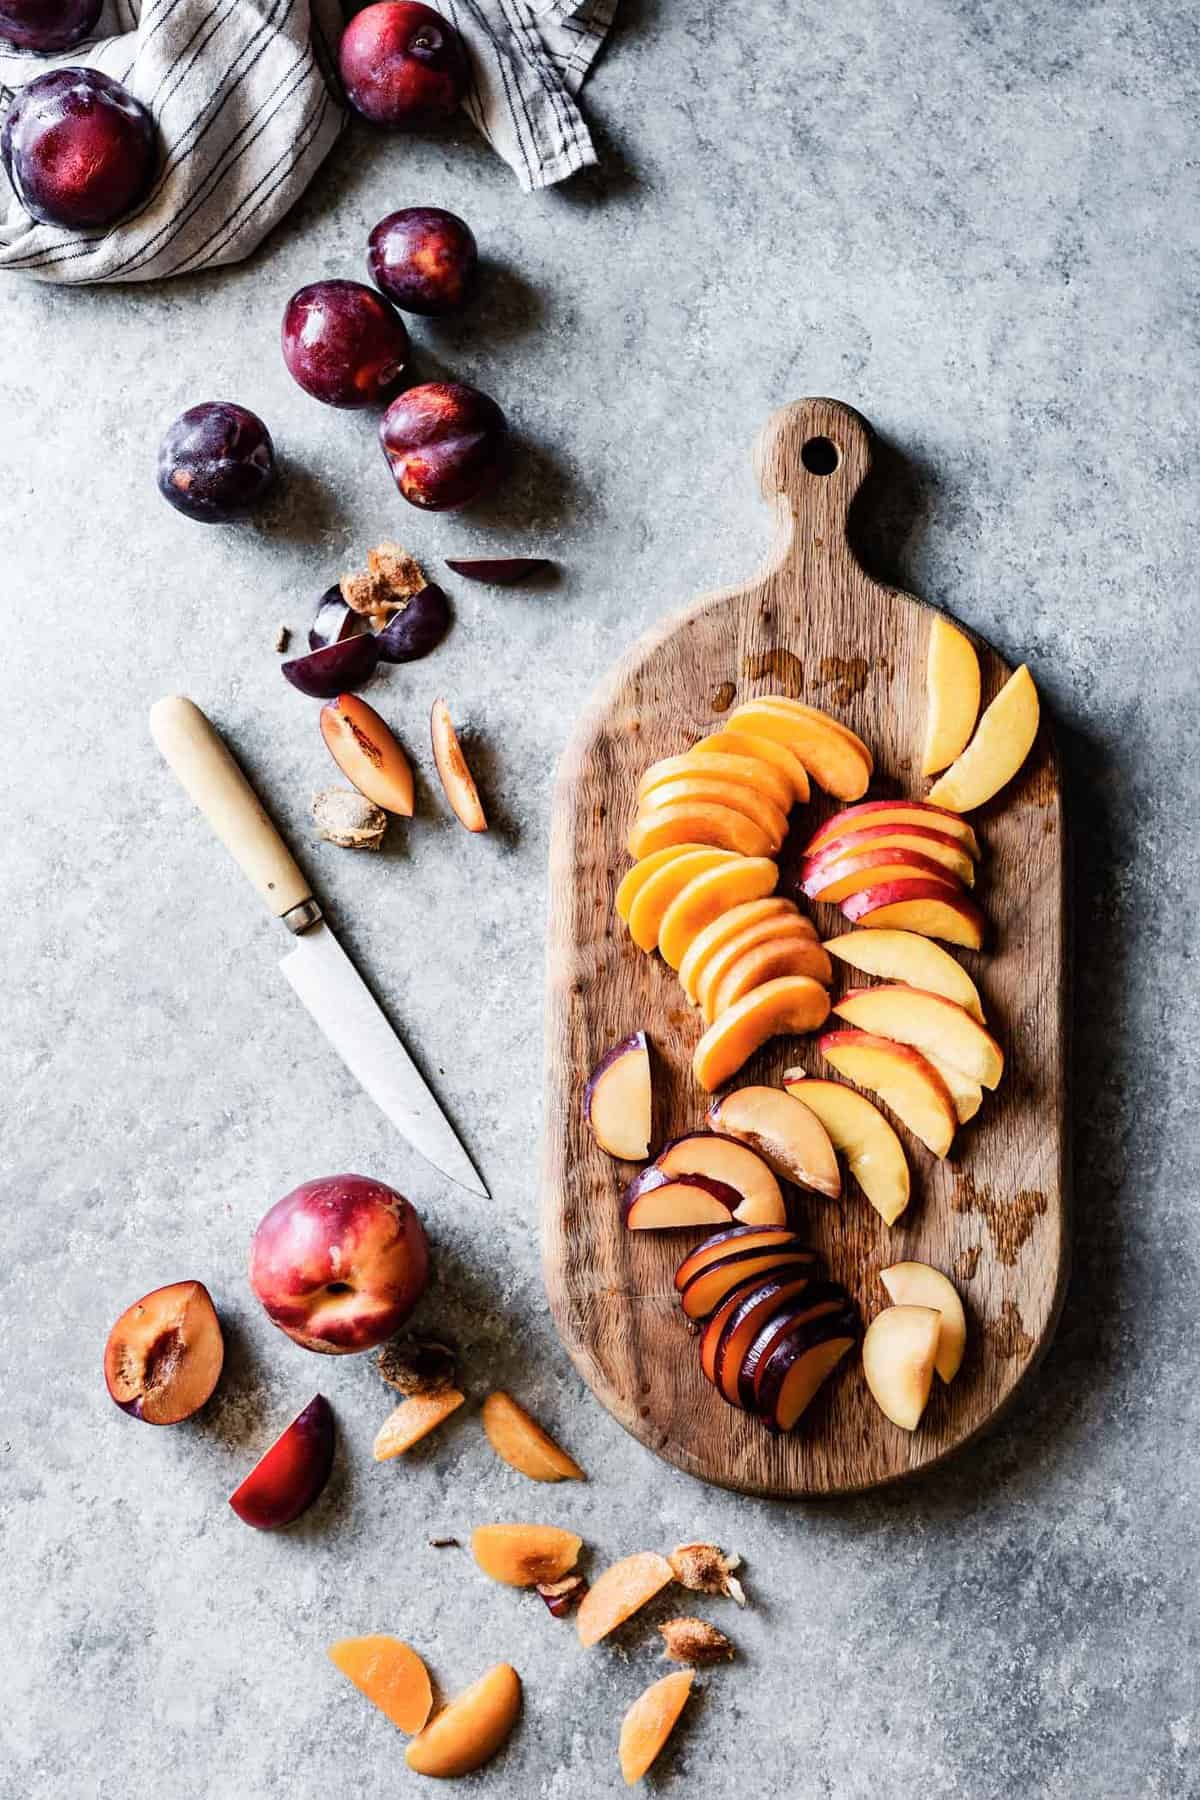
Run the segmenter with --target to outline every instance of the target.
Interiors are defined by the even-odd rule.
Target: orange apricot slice
[[[497,1754],[511,1734],[520,1712],[522,1693],[519,1675],[509,1664],[497,1664],[453,1699],[407,1747],[405,1760],[413,1771],[433,1777],[458,1777],[479,1768]]]
[[[765,794],[739,782],[708,774],[706,762],[699,760],[692,767],[692,773],[667,780],[638,799],[641,813],[649,813],[669,805],[695,802],[723,805],[742,813],[760,826],[776,850],[782,845],[788,829],[786,813]]]
[[[622,1559],[605,1570],[590,1588],[580,1605],[577,1617],[577,1629],[580,1642],[585,1647],[591,1647],[623,1623],[676,1577],[667,1558],[655,1552],[641,1552]]]
[[[765,795],[786,814],[793,804],[794,789],[790,780],[777,768],[753,757],[711,751],[698,759],[692,751],[686,755],[666,758],[651,765],[639,782],[637,797],[640,803],[664,784],[681,778],[714,777],[733,782]]]
[[[766,698],[748,702],[731,713],[729,722],[737,728],[781,742],[797,756],[813,780],[827,793],[848,801],[859,800],[869,785],[872,767],[866,747],[828,717],[811,715]]]
[[[727,910],[744,902],[762,898],[774,891],[779,877],[778,866],[768,857],[758,858],[741,858],[698,874],[677,895],[663,915],[658,934],[658,949],[669,967],[678,969],[691,943],[701,930]]]
[[[615,908],[620,918],[627,921],[633,903],[645,882],[655,873],[678,855],[706,847],[700,844],[683,842],[670,844],[648,856],[644,856],[629,869],[618,886],[615,898]]]
[[[741,997],[769,980],[788,975],[806,975],[827,986],[831,978],[829,958],[821,945],[810,940],[802,934],[783,934],[748,948],[732,962],[718,982],[708,987],[704,1018],[709,1025]]]
[[[716,867],[745,860],[728,851],[707,847],[674,858],[653,873],[641,886],[630,907],[627,922],[630,933],[638,947],[648,952],[655,950],[662,920],[675,898],[694,877]]]
[[[746,953],[766,944],[799,942],[821,953],[794,971],[778,970],[774,973],[793,972],[809,974],[826,986],[831,984],[832,966],[814,931],[806,928],[809,922],[794,914],[780,918],[761,920],[732,935],[708,956],[695,983],[695,1000],[709,1024],[716,1015],[712,1000],[727,975]]]
[[[676,1724],[689,1695],[694,1678],[694,1670],[687,1669],[671,1673],[652,1684],[632,1703],[622,1722],[619,1743],[619,1758],[622,1774],[627,1785],[633,1785],[646,1774],[662,1750]]]
[[[679,966],[679,979],[689,1000],[696,1003],[699,993],[699,984],[708,962],[731,938],[769,921],[773,926],[794,926],[816,941],[817,933],[811,921],[799,912],[794,901],[784,896],[770,895],[759,900],[743,902],[721,914],[693,938]]]
[[[519,1523],[504,1523],[476,1527],[471,1538],[472,1553],[479,1567],[491,1578],[505,1585],[527,1587],[559,1580],[573,1569],[582,1545],[579,1535],[555,1526]]]
[[[586,1480],[584,1472],[510,1395],[499,1390],[488,1395],[481,1408],[484,1430],[493,1449],[503,1462],[535,1481]]]
[[[725,805],[686,801],[654,808],[640,814],[630,834],[627,847],[631,857],[642,859],[671,844],[698,843],[734,851],[740,855],[756,857],[770,855],[772,848],[771,837],[743,813]]]
[[[407,1644],[389,1635],[378,1634],[340,1640],[329,1647],[328,1654],[335,1666],[399,1729],[409,1735],[419,1732],[425,1725],[432,1709],[433,1699],[430,1677],[422,1658]]]
[[[787,779],[792,789],[794,803],[806,803],[810,797],[810,785],[804,765],[786,746],[771,739],[747,733],[730,731],[713,733],[701,740],[688,752],[689,756],[698,758],[721,754],[731,754],[769,764]]]
[[[730,1078],[764,1042],[777,1035],[811,1032],[820,1028],[829,1014],[829,997],[824,987],[810,976],[790,974],[767,982],[731,1005],[704,1033],[693,1054],[693,1071],[698,1084],[710,1093]]]
[[[452,1387],[430,1394],[414,1395],[400,1402],[384,1422],[374,1439],[373,1456],[376,1461],[389,1460],[405,1452],[432,1431],[447,1417],[464,1403],[465,1395]]]

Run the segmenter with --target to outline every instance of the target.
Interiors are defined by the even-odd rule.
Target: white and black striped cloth
[[[343,22],[340,0],[105,0],[98,36],[70,52],[43,58],[0,44],[0,118],[21,85],[49,67],[91,64],[121,82],[152,110],[159,128],[164,160],[149,196],[130,217],[108,231],[70,231],[34,222],[22,210],[0,168],[0,269],[61,283],[146,281],[234,262],[250,253],[297,199],[342,130],[345,118],[336,72],[336,50]],[[618,0],[438,0],[439,10],[455,24],[468,46],[473,74],[465,110],[528,191],[554,184],[597,159],[575,98],[611,24]]]

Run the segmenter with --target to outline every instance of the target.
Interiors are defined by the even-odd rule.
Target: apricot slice
[[[806,975],[827,986],[831,974],[828,956],[821,946],[801,934],[777,936],[747,949],[734,961],[719,981],[707,987],[704,1014],[706,1023],[710,1024],[741,997],[770,980],[786,975]]]
[[[677,969],[696,935],[729,908],[744,902],[761,898],[773,891],[779,878],[778,866],[768,857],[741,858],[698,875],[683,888],[665,912],[658,932],[658,949],[669,967]]]
[[[551,1482],[586,1479],[583,1471],[532,1418],[529,1414],[504,1391],[497,1390],[486,1397],[481,1410],[484,1429],[490,1443],[502,1461],[533,1480]]]
[[[455,1777],[472,1772],[495,1756],[510,1736],[520,1712],[522,1692],[520,1678],[510,1664],[497,1664],[449,1703],[407,1747],[405,1762],[416,1772],[435,1777]]]
[[[580,1642],[584,1647],[591,1647],[622,1624],[675,1578],[668,1558],[654,1552],[642,1552],[628,1556],[607,1568],[591,1587],[581,1604],[577,1616],[577,1629]]]
[[[370,705],[355,695],[342,694],[322,707],[319,720],[322,737],[334,761],[359,792],[384,810],[403,817],[412,817],[414,802],[413,774],[408,758],[384,720]]]
[[[696,744],[688,754],[693,757],[704,757],[715,754],[731,754],[771,765],[790,782],[794,803],[807,803],[810,797],[810,785],[804,765],[787,746],[771,739],[745,732],[722,731],[711,734]]]
[[[807,975],[777,977],[739,999],[708,1028],[696,1047],[693,1058],[693,1071],[698,1084],[710,1093],[735,1074],[761,1045],[776,1035],[811,1032],[820,1028],[829,1013],[829,997],[824,987]]]
[[[734,851],[745,857],[762,857],[771,854],[772,846],[770,836],[744,814],[728,806],[694,802],[684,802],[655,808],[639,815],[629,837],[627,847],[631,857],[642,859],[671,844],[698,843]]]
[[[452,809],[462,825],[473,834],[487,832],[487,822],[477,789],[454,729],[446,702],[440,698],[433,703],[431,714],[431,738],[435,763],[443,789]]]
[[[800,913],[792,900],[776,894],[759,900],[742,903],[721,914],[693,938],[679,966],[678,974],[688,999],[695,1003],[699,996],[699,985],[709,959],[724,947],[727,942],[745,931],[768,924],[778,927],[793,926],[815,940],[817,934],[812,922]]]
[[[904,931],[879,929],[869,932],[851,932],[826,941],[824,948],[841,961],[865,973],[904,982],[911,986],[940,994],[956,1002],[982,1024],[985,1017],[978,990],[970,977],[948,952],[926,937]]]
[[[793,913],[751,923],[729,937],[709,953],[696,980],[695,999],[709,1024],[716,1015],[713,1004],[716,992],[725,978],[743,956],[766,944],[801,943],[820,953],[793,971],[775,971],[808,973],[828,987],[833,972],[827,954],[821,947],[808,921]]]
[[[378,1634],[336,1641],[327,1651],[331,1661],[399,1730],[411,1735],[422,1730],[432,1709],[433,1697],[429,1674],[421,1658],[408,1644],[388,1635]]]
[[[769,737],[788,746],[804,765],[809,775],[825,791],[844,800],[857,801],[866,791],[872,771],[872,762],[867,747],[826,715],[804,711],[769,697],[744,703],[730,715],[730,724],[757,735]]]
[[[969,746],[930,789],[929,802],[961,813],[982,806],[1019,771],[1035,741],[1039,725],[1040,707],[1036,687],[1026,665],[1018,668],[985,711]]]
[[[479,1567],[494,1580],[514,1587],[527,1587],[559,1580],[573,1569],[582,1545],[579,1535],[555,1526],[518,1523],[479,1526],[473,1531],[471,1541],[472,1553]]]
[[[929,776],[947,768],[959,757],[971,738],[979,711],[981,687],[978,657],[969,639],[942,615],[933,616],[926,663],[927,718],[921,773]]]
[[[695,1670],[686,1669],[671,1673],[652,1684],[631,1705],[622,1722],[619,1744],[620,1767],[626,1784],[633,1785],[645,1775],[661,1752],[677,1722],[691,1690]]]
[[[644,884],[655,872],[678,855],[705,848],[702,844],[684,843],[670,844],[635,863],[627,872],[618,887],[615,898],[615,908],[621,920],[627,920],[634,900]]]
[[[400,1402],[384,1422],[374,1439],[373,1456],[376,1461],[389,1460],[405,1452],[432,1431],[447,1417],[464,1403],[465,1395],[452,1387],[448,1387],[435,1393],[414,1395]]]
[[[778,850],[787,834],[787,814],[767,796],[744,784],[709,774],[703,760],[692,765],[692,773],[667,780],[639,800],[640,812],[647,813],[672,804],[711,803],[726,806],[743,813],[757,824],[770,839],[773,850]]]
[[[685,755],[662,759],[651,766],[642,777],[637,790],[639,802],[665,783],[682,778],[720,778],[748,788],[767,797],[786,815],[793,803],[794,788],[788,777],[775,767],[754,757],[711,751],[698,759],[693,751]]]
[[[694,877],[716,867],[744,860],[729,851],[706,847],[675,857],[653,873],[641,886],[630,907],[627,921],[630,933],[638,947],[648,952],[655,950],[662,920],[671,904]]]

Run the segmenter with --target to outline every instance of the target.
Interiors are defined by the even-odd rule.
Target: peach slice
[[[444,699],[438,698],[433,704],[431,711],[431,739],[436,768],[448,802],[461,824],[471,833],[484,833],[489,828],[473,777],[468,766]]]
[[[402,817],[412,817],[414,802],[413,774],[408,758],[386,723],[372,707],[356,695],[342,694],[322,707],[319,719],[322,737],[334,761],[359,792],[385,810]]]
[[[983,1087],[925,1046],[922,1050],[922,1054],[943,1080],[951,1096],[959,1124],[967,1123],[978,1114],[982,1105]]]
[[[805,767],[791,750],[774,740],[747,733],[719,731],[701,740],[687,753],[693,757],[726,754],[734,755],[770,765],[787,780],[791,787],[793,804],[807,803],[810,797],[810,785]]]
[[[841,1196],[841,1177],[830,1136],[817,1116],[786,1091],[766,1086],[748,1086],[725,1096],[710,1108],[709,1121],[715,1131],[724,1132],[746,1144],[764,1159],[777,1175],[835,1200]]]
[[[834,1031],[821,1036],[819,1050],[839,1073],[878,1094],[908,1129],[936,1156],[945,1157],[949,1152],[958,1123],[953,1100],[942,1079],[922,1055],[909,1046],[860,1031]]]
[[[207,1402],[216,1387],[223,1366],[224,1344],[220,1324],[208,1290],[198,1281],[182,1281],[153,1290],[125,1310],[111,1329],[104,1351],[104,1377],[111,1399],[128,1414],[150,1424],[169,1425],[187,1420]]]
[[[981,692],[980,670],[977,654],[968,637],[941,614],[933,616],[926,663],[927,720],[920,773],[934,775],[955,761],[969,742],[978,716]]]
[[[639,815],[630,833],[627,846],[630,855],[636,859],[644,858],[669,845],[688,843],[714,846],[733,851],[742,856],[755,858],[769,855],[772,849],[771,837],[743,813],[725,805],[684,802],[655,808]]]
[[[688,1132],[672,1142],[657,1157],[653,1166],[669,1177],[700,1175],[727,1185],[742,1197],[735,1211],[746,1226],[770,1226],[771,1222],[784,1219],[785,1207],[777,1180],[765,1161],[751,1149],[732,1138],[707,1130]]]
[[[693,1057],[693,1072],[699,1085],[710,1093],[733,1076],[763,1043],[778,1035],[810,1032],[819,1029],[829,1014],[829,999],[826,990],[809,976],[784,976],[764,984],[739,1000],[708,1028],[697,1045]]]
[[[787,815],[770,798],[741,783],[710,775],[703,760],[691,765],[693,773],[667,780],[639,800],[639,813],[648,814],[668,806],[693,803],[722,805],[742,813],[758,825],[769,839],[773,850],[780,848],[787,833]]]
[[[886,1417],[905,1431],[916,1431],[929,1398],[943,1317],[936,1308],[914,1305],[898,1305],[879,1313],[867,1329],[862,1348],[863,1371],[869,1391]]]
[[[407,1745],[405,1761],[413,1771],[434,1777],[457,1777],[474,1771],[496,1755],[511,1734],[521,1709],[521,1679],[509,1664],[497,1664],[456,1697]]]
[[[608,1567],[592,1585],[581,1603],[577,1615],[577,1628],[580,1644],[590,1648],[622,1624],[675,1578],[668,1558],[654,1552],[641,1552],[629,1556]]]
[[[374,1439],[373,1456],[376,1461],[390,1460],[402,1454],[431,1432],[446,1418],[464,1403],[466,1397],[453,1387],[447,1387],[435,1393],[414,1395],[400,1402],[384,1422]]]
[[[662,920],[670,906],[687,884],[696,876],[714,868],[743,860],[730,851],[707,847],[675,857],[652,874],[641,886],[631,904],[627,921],[630,933],[638,947],[649,953],[656,948]]]
[[[958,1069],[962,1074],[990,1089],[997,1087],[1004,1070],[1004,1055],[996,1039],[961,1006],[937,994],[895,983],[847,991],[832,1009],[852,1026],[923,1051],[927,1049]]]
[[[825,842],[814,855],[806,859],[807,863],[825,865],[872,851],[889,849],[915,852],[936,863],[969,888],[975,883],[975,862],[962,843],[947,832],[924,826],[902,826],[874,825],[861,830],[848,831],[844,836]]]
[[[746,949],[728,966],[719,978],[705,979],[702,1007],[706,1024],[710,1024],[745,994],[769,980],[788,975],[806,975],[826,986],[831,978],[829,959],[821,945],[800,932],[776,936]]]
[[[920,852],[904,849],[875,849],[848,856],[806,862],[801,869],[802,890],[808,898],[827,904],[837,904],[854,894],[883,883],[911,878],[921,878],[943,883],[953,894],[961,890],[961,884],[954,875],[936,860]]]
[[[676,1724],[690,1693],[695,1671],[689,1668],[668,1674],[652,1684],[631,1704],[622,1721],[619,1743],[619,1758],[622,1775],[627,1785],[633,1786],[647,1773],[661,1752]]]
[[[935,1369],[942,1382],[947,1384],[953,1380],[962,1363],[966,1339],[966,1319],[961,1299],[949,1279],[941,1272],[924,1263],[908,1261],[880,1271],[880,1278],[894,1304],[932,1308],[942,1316],[935,1359]]]
[[[649,1047],[645,1033],[640,1030],[609,1049],[586,1081],[583,1102],[584,1117],[598,1145],[610,1155],[626,1161],[640,1161],[647,1158],[652,1127],[653,1095]]]
[[[869,1201],[887,1225],[891,1226],[910,1203],[910,1173],[902,1144],[890,1123],[869,1099],[846,1085],[816,1078],[785,1078],[785,1091],[819,1118],[836,1150],[846,1157],[851,1172]]]
[[[734,906],[766,896],[774,890],[779,874],[777,865],[768,857],[742,858],[698,875],[683,888],[664,914],[658,934],[658,950],[671,969],[678,969],[691,942],[709,923]]]
[[[826,717],[791,710],[768,698],[745,703],[729,715],[730,724],[748,733],[768,737],[792,750],[811,777],[825,791],[843,800],[857,800],[867,789],[873,767],[866,747]]]
[[[481,1412],[485,1433],[496,1454],[511,1467],[535,1481],[586,1480],[584,1472],[512,1397],[500,1389],[486,1396]]]
[[[816,941],[817,934],[812,922],[800,913],[792,900],[775,894],[756,901],[744,902],[720,915],[693,938],[679,966],[679,979],[689,1000],[697,1003],[700,986],[710,958],[723,950],[726,944],[743,933],[757,932],[764,927],[771,929],[792,928]],[[762,937],[756,936],[740,947],[750,947],[751,942],[762,941]]]
[[[806,846],[806,855],[814,855],[834,841],[852,833],[883,826],[901,827],[914,826],[933,829],[951,836],[961,843],[967,853],[977,859],[980,853],[978,841],[972,827],[955,812],[926,802],[897,799],[875,799],[842,809],[817,830]]]
[[[987,708],[968,747],[930,789],[930,803],[944,806],[958,812],[970,811],[984,804],[1018,772],[1033,746],[1038,731],[1040,706],[1036,688],[1027,666],[1021,664]]]
[[[750,789],[767,797],[786,815],[790,810],[794,799],[793,783],[780,770],[756,758],[712,751],[699,759],[690,753],[663,759],[651,765],[639,782],[637,796],[639,803],[665,783],[684,778],[719,778]]]
[[[407,1644],[389,1635],[375,1634],[336,1641],[328,1650],[330,1660],[397,1728],[409,1735],[420,1732],[428,1720],[433,1704],[432,1688],[427,1668],[418,1654]]]
[[[509,1586],[528,1587],[560,1580],[574,1568],[583,1542],[578,1535],[555,1526],[519,1523],[479,1526],[472,1532],[471,1549],[478,1566],[492,1579]]]
[[[868,932],[852,932],[827,940],[824,947],[832,955],[861,972],[903,982],[913,987],[940,994],[960,1005],[982,1024],[985,1016],[977,988],[965,970],[939,945],[925,937],[904,931],[878,929]]]
[[[841,903],[841,910],[848,919],[869,929],[894,928],[944,940],[974,950],[982,948],[985,929],[984,917],[977,904],[965,894],[956,892],[944,882],[914,877],[877,884],[852,895]]]
[[[705,848],[704,844],[673,843],[633,864],[619,884],[615,898],[615,909],[622,920],[627,921],[633,902],[644,883],[660,868],[679,855]]]

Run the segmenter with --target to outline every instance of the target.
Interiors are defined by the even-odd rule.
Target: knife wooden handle
[[[222,738],[200,709],[186,696],[169,696],[159,700],[150,711],[150,733],[170,768],[274,916],[296,915],[287,921],[293,930],[302,930],[321,915],[312,902],[311,888]]]

